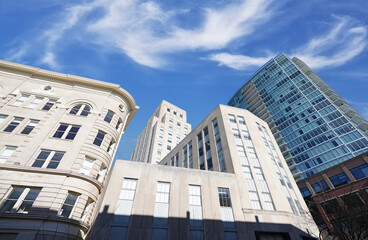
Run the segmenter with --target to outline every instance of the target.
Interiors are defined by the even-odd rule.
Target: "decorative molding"
[[[100,182],[93,178],[79,173],[67,170],[51,169],[43,168],[39,168],[24,166],[17,166],[5,164],[0,164],[0,170],[19,171],[32,173],[36,173],[60,175],[65,175],[63,176],[78,178],[89,182],[94,185],[101,191],[102,187],[102,185]]]

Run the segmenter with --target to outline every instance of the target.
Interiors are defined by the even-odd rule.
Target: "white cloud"
[[[214,61],[218,62],[220,66],[224,65],[234,69],[240,70],[244,70],[249,68],[256,67],[264,65],[267,61],[271,59],[273,56],[263,57],[253,57],[242,55],[235,55],[227,53],[216,53],[218,54],[213,54],[208,57],[209,58],[203,58],[205,59]]]
[[[167,55],[180,51],[190,50],[195,51],[217,50],[225,47],[234,40],[248,35],[255,31],[256,27],[270,19],[273,14],[269,7],[273,0],[242,0],[227,4],[220,9],[208,8],[202,11],[203,15],[201,20],[193,24],[196,27],[184,28],[180,26],[179,17],[188,21],[193,21],[188,9],[178,9],[174,11],[165,9],[154,1],[136,0],[95,0],[86,4],[81,4],[68,7],[62,15],[55,22],[50,24],[51,27],[43,32],[37,42],[43,48],[41,62],[57,68],[57,56],[60,49],[58,45],[65,39],[80,39],[87,44],[95,44],[101,49],[118,50],[124,53],[138,63],[150,67],[159,68],[168,64]],[[274,2],[273,10],[276,4]]]
[[[302,47],[294,51],[291,55],[295,56],[301,59],[311,67],[315,69],[338,66],[344,64],[358,55],[363,52],[367,45],[367,27],[363,26],[357,25],[354,20],[348,17],[338,17],[333,27],[327,34],[315,37],[309,41]]]
[[[367,45],[367,27],[357,24],[354,20],[349,17],[337,17],[330,31],[315,37],[302,46],[288,53],[290,56],[294,56],[299,58],[309,65],[311,68],[316,69],[339,66],[344,64],[352,59],[364,51]],[[254,66],[260,67],[268,61],[273,56],[261,57],[253,57],[242,55],[234,55],[227,53],[221,53],[219,54],[210,55],[207,59],[215,61],[222,65],[241,70]],[[265,58],[265,62],[261,60]]]
[[[122,50],[130,57],[140,64],[152,67],[163,67],[166,63],[164,55],[179,51],[188,50],[207,50],[220,49],[226,46],[232,41],[242,36],[252,33],[256,27],[270,18],[272,14],[268,9],[271,0],[245,0],[239,3],[230,4],[221,10],[211,9],[206,9],[203,22],[199,27],[192,29],[184,29],[172,23],[175,17],[178,12],[168,12],[162,9],[155,2],[147,2],[141,3],[138,0],[114,1],[107,7],[105,7],[106,13],[103,17],[88,27],[89,32],[96,34],[101,44],[109,44]]]
[[[46,64],[54,68],[58,68],[58,64],[56,58],[57,53],[58,49],[56,47],[58,41],[64,37],[66,32],[77,24],[80,19],[84,14],[92,9],[92,6],[86,5],[78,5],[76,6],[70,7],[66,9],[65,15],[61,21],[53,24],[51,28],[44,31],[39,41],[44,43],[45,47],[43,57],[41,58],[41,62]]]

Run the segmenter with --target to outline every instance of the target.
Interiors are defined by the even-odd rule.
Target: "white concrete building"
[[[82,239],[89,230],[100,194],[105,184],[105,177],[109,170],[121,137],[138,109],[132,96],[118,85],[66,74],[58,73],[0,60],[0,227],[0,239]]]
[[[87,237],[89,239],[148,239],[154,240],[177,239],[219,239],[224,240],[244,239],[251,240],[280,239],[315,239],[318,235],[318,229],[311,217],[302,197],[270,130],[265,122],[246,110],[227,106],[219,105],[163,159],[159,165],[122,161],[117,160],[109,177],[109,182],[93,229]]]
[[[186,111],[185,111],[170,103],[164,100],[163,100],[148,121],[146,126],[140,135],[137,141],[136,147],[131,157],[131,161],[145,162],[155,164],[159,162],[191,131],[191,125],[187,122]]]

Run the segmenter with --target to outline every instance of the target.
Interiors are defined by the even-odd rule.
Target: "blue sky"
[[[0,4],[0,58],[7,60],[52,70],[120,84],[125,89],[129,91],[141,108],[123,136],[117,154],[118,159],[129,159],[139,134],[143,129],[148,119],[159,104],[164,99],[186,110],[189,121],[194,127],[219,104],[225,104],[240,86],[261,66],[271,58],[283,52],[292,57],[297,56],[308,64],[334,89],[364,116],[368,118],[368,53],[367,49],[368,13],[368,0],[310,0],[306,1],[268,0],[172,0],[150,1],[128,0],[95,0],[87,1],[65,0],[2,0]]]

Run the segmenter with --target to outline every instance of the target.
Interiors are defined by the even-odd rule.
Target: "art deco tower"
[[[131,161],[145,162],[155,164],[162,160],[166,155],[168,153],[191,131],[191,125],[186,120],[186,111],[185,111],[170,103],[164,100],[163,100],[148,121],[147,125],[140,135],[137,142],[136,147],[131,157]]]

